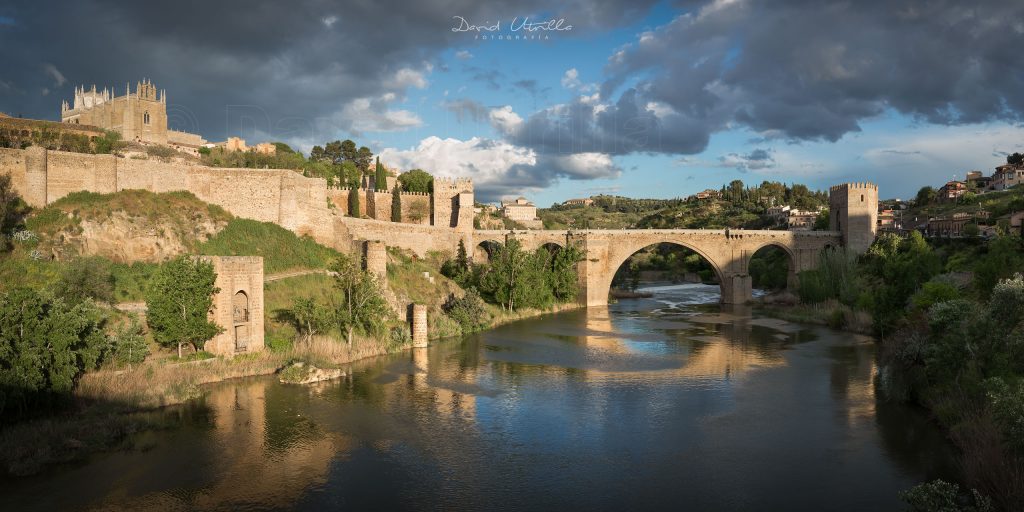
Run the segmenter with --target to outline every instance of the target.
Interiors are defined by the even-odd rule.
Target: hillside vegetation
[[[258,255],[264,257],[264,272],[270,274],[291,270],[324,269],[338,255],[337,251],[320,245],[308,237],[300,237],[276,224],[236,218],[219,207],[204,202],[187,192],[154,193],[140,190],[126,190],[111,194],[74,193],[34,212],[25,220],[25,230],[9,252],[0,255],[0,291],[6,291],[17,285],[44,288],[53,286],[75,261],[86,259],[94,269],[111,278],[113,290],[112,299],[119,302],[141,301],[147,282],[159,263],[182,254],[230,255]]]
[[[729,228],[762,229],[777,227],[774,220],[765,215],[767,208],[773,205],[787,205],[804,210],[813,210],[828,206],[827,192],[809,190],[806,186],[797,184],[791,185],[766,181],[750,188],[737,179],[718,191],[717,197],[698,199],[694,197],[670,199],[634,199],[616,196],[595,196],[591,206],[556,205],[551,208],[537,210],[547,229],[604,229],[651,228],[655,229],[696,228],[716,229]]]

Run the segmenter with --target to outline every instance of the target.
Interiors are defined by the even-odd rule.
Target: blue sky
[[[238,134],[252,141],[283,140],[305,150],[330,140],[353,138],[401,169],[420,167],[439,175],[472,177],[482,200],[524,195],[544,206],[573,197],[610,193],[639,197],[678,197],[734,180],[801,182],[820,189],[842,181],[875,181],[884,197],[908,197],[924,184],[937,185],[975,168],[988,172],[1012,151],[1024,151],[1024,58],[1024,3],[1014,0],[988,0],[967,4],[950,0],[874,0],[808,3],[797,0],[620,0],[508,1],[434,0],[362,3],[329,0],[186,2],[174,10],[100,0],[71,3],[17,2],[0,6],[0,46],[21,48],[0,62],[0,111],[45,119],[58,118],[60,102],[79,84],[122,86],[146,77],[169,92],[172,127],[200,133],[212,141]],[[513,18],[537,21],[560,19],[573,30],[533,32],[543,39],[507,40]],[[495,33],[453,32],[459,16],[476,25],[502,23]]]

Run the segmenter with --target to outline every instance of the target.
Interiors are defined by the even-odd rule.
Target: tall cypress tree
[[[375,189],[378,191],[386,191],[386,174],[384,168],[381,164],[378,156],[376,160],[375,179]]]
[[[394,222],[401,222],[401,211],[402,207],[401,202],[401,188],[397,183],[392,194],[392,201],[391,220]]]
[[[351,188],[350,191],[348,201],[349,212],[349,216],[359,218],[360,217],[359,212],[360,205],[359,198],[359,193],[361,189],[357,188]]]

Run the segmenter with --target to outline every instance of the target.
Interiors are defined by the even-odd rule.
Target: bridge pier
[[[752,277],[748,275],[735,274],[730,276],[724,276],[721,286],[721,303],[726,304],[743,304],[749,301],[752,297]]]

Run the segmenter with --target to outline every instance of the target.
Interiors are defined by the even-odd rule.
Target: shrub
[[[47,407],[68,397],[83,372],[96,367],[101,360],[109,343],[103,332],[104,314],[90,301],[71,306],[59,299],[50,299],[29,288],[19,288],[0,296],[0,369],[0,415],[21,414],[38,406]]]
[[[113,301],[114,279],[109,261],[98,257],[80,257],[72,260],[63,268],[57,281],[54,286],[54,294],[70,304],[80,303],[89,298],[102,302],[109,303]]]
[[[987,382],[989,390],[987,396],[995,417],[1002,431],[1007,442],[1017,450],[1024,450],[1024,381],[1018,382],[1016,386],[1009,386],[1002,378],[993,378]]]
[[[909,510],[916,512],[988,512],[994,510],[990,499],[982,496],[975,490],[971,491],[970,497],[961,497],[959,486],[939,479],[933,481],[920,484],[907,491],[900,492],[900,498],[909,505]]]
[[[131,322],[127,325],[123,325],[118,328],[113,335],[109,337],[110,349],[114,360],[119,364],[128,365],[141,363],[149,355],[149,348],[142,333],[142,327],[137,318],[132,318]]]
[[[958,288],[948,282],[934,279],[923,284],[920,290],[911,297],[911,302],[915,309],[923,311],[928,310],[934,304],[951,300],[958,298],[960,295]]]
[[[463,333],[475,332],[484,328],[489,325],[490,319],[490,315],[484,302],[476,290],[471,288],[461,297],[457,298],[453,295],[448,299],[443,308],[446,314],[454,320],[461,326]]]

